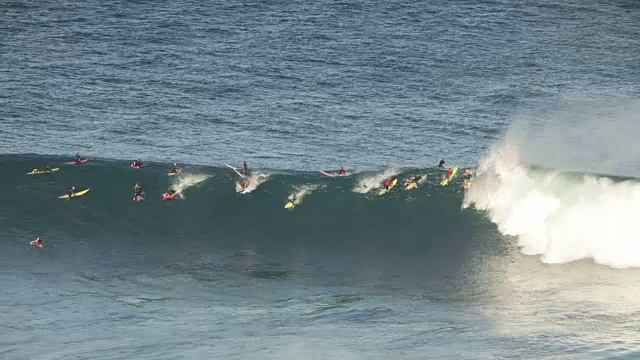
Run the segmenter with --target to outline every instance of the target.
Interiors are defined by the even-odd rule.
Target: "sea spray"
[[[637,217],[640,212],[640,182],[635,180],[617,181],[607,177],[563,172],[557,170],[537,169],[527,166],[521,162],[516,145],[506,140],[496,145],[491,152],[481,163],[472,187],[466,191],[463,206],[487,211],[492,222],[496,223],[501,233],[517,237],[517,241],[524,254],[541,255],[541,260],[546,263],[563,263],[586,258],[590,258],[599,263],[619,268],[640,266],[640,234],[637,230]]]
[[[400,172],[400,170],[393,168],[389,168],[379,173],[369,174],[364,174],[356,183],[352,190],[357,193],[365,194],[376,188],[380,188],[385,179],[398,175]]]

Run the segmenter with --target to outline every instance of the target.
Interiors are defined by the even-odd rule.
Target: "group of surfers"
[[[238,172],[242,177],[242,181],[240,181],[239,186],[243,190],[249,186],[251,181],[250,174],[246,161],[243,161],[242,169]],[[133,200],[140,201],[144,199],[144,192],[142,187],[138,182],[134,186],[134,191]],[[422,180],[422,175],[416,175],[405,182],[405,187],[412,183],[418,185]],[[176,194],[176,189],[170,189],[164,195],[164,199],[169,200]],[[388,191],[393,186],[393,182],[391,178],[387,178],[384,182],[384,188]],[[43,243],[39,236],[29,243],[33,246],[42,247]],[[139,160],[135,160],[130,166],[137,169],[144,167],[144,163]],[[169,175],[177,175],[180,170],[175,162],[169,172]],[[471,169],[465,169],[464,181],[470,181],[472,177]],[[52,172],[51,166],[46,166],[45,168],[32,170],[34,173],[39,172]],[[83,161],[79,153],[76,153],[74,159],[71,163],[81,164]],[[77,190],[74,184],[70,189],[67,194],[69,198],[73,197]],[[344,176],[348,173],[342,166],[334,176]],[[453,174],[453,169],[448,169],[445,176],[450,179]],[[436,167],[440,168],[445,168],[445,162],[443,158]],[[297,200],[294,194],[287,199],[288,202],[294,202]]]
[[[250,176],[250,172],[246,161],[243,161],[242,168],[239,172],[243,179],[239,182],[240,190],[244,190],[249,186],[251,181]],[[133,199],[139,201],[144,199],[144,192],[141,186],[137,182],[134,187],[134,194]],[[415,182],[416,186],[422,181],[422,175],[416,175],[404,183],[405,187]],[[139,169],[145,166],[141,160],[134,160],[131,165],[131,168]],[[169,175],[177,175],[180,171],[176,162],[174,163],[169,171]],[[47,166],[41,169],[37,168],[32,171],[35,173],[52,172],[51,166]],[[392,186],[393,183],[391,178],[387,178],[384,182],[384,189],[389,190]],[[332,176],[345,176],[347,173],[343,166]],[[79,164],[83,162],[80,153],[76,153],[74,160],[70,163],[75,163]],[[465,170],[464,180],[467,181],[471,180],[472,175],[470,169]],[[173,189],[169,189],[167,193],[163,196],[170,198],[172,198],[177,192]],[[76,187],[73,185],[67,194],[71,199],[76,192]],[[448,169],[445,176],[448,180],[453,174],[453,169]],[[445,168],[445,160],[441,159],[437,167],[440,168]]]
[[[417,187],[424,178],[420,175],[414,175],[413,177],[405,181],[404,184],[405,188],[408,188],[413,182]],[[393,182],[391,178],[387,178],[384,182],[383,186],[386,191],[390,190],[393,185]],[[473,176],[471,170],[467,168],[463,177],[466,182],[470,182]],[[453,169],[449,168],[446,172],[445,177],[447,179],[451,179],[453,175]],[[437,167],[437,168],[445,169],[445,160],[441,159]],[[363,185],[365,187],[367,186]]]

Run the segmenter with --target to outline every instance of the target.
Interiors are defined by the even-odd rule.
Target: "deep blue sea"
[[[435,1],[97,1],[0,0],[0,188],[0,359],[640,359],[640,240],[637,229],[640,199],[640,3],[631,0]],[[460,170],[448,185],[441,184],[445,171],[435,167],[441,159]],[[246,160],[252,173],[245,180],[224,164],[239,167]],[[91,191],[80,197],[59,200],[73,186]],[[345,168],[348,176],[332,178],[318,171]],[[384,195],[378,195],[386,178],[400,181]],[[142,185],[144,201],[131,201],[135,183]],[[60,170],[45,174],[26,174],[45,165]],[[404,182],[421,175],[417,188],[406,190]],[[67,164],[77,152],[89,163]],[[167,176],[174,161],[182,169],[178,176]],[[161,200],[170,188],[178,193],[171,201]],[[128,166],[138,158],[146,163],[140,170]],[[28,245],[39,235],[43,249]],[[295,198],[295,208],[284,209],[288,198]],[[473,179],[462,178],[467,168]]]

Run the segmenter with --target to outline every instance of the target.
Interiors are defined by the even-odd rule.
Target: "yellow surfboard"
[[[448,185],[451,181],[456,175],[458,171],[458,167],[454,167],[452,170],[452,175],[449,177],[442,180],[440,184],[443,186],[444,186]]]
[[[408,190],[414,189],[417,188],[417,183],[413,181],[411,182],[410,182],[405,185],[405,189]]]
[[[67,194],[60,196],[57,198],[64,199],[73,198],[78,197],[84,195],[89,192],[90,189],[89,188],[87,189],[73,193],[70,197],[69,194]]]
[[[300,203],[299,199],[293,200],[295,201],[288,200],[284,207],[286,209],[291,209],[293,208]]]
[[[384,195],[388,192],[395,187],[398,181],[397,177],[396,179],[393,180],[389,189],[387,189],[383,188],[379,193],[379,196],[383,196]]]

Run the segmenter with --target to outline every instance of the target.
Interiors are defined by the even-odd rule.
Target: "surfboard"
[[[71,164],[69,165],[76,164],[83,164],[89,161],[88,159],[82,159],[79,161],[74,161],[64,163],[66,164]]]
[[[293,196],[293,194],[291,194],[287,199],[287,203],[283,205],[285,209],[293,209],[296,205],[300,204],[300,198],[294,199],[296,200],[291,201],[291,196]]]
[[[397,177],[396,179],[393,180],[389,189],[382,188],[384,189],[380,190],[379,195],[380,196],[384,195],[388,192],[395,187],[398,181]]]
[[[45,174],[55,172],[61,170],[58,168],[53,168],[49,170],[40,170],[36,171],[35,169],[27,174],[29,175],[36,174]]]
[[[464,185],[463,183],[463,188],[465,189],[469,189],[472,185],[472,180],[465,180]]]
[[[182,169],[178,169],[178,171],[176,172],[171,172],[171,170],[168,174],[168,176],[175,176],[179,174],[180,174],[181,170]]]
[[[406,184],[405,185],[405,189],[408,190],[414,189],[418,187],[417,186],[416,182],[412,181]]]
[[[76,192],[71,195],[71,198],[79,197],[80,196],[84,195],[89,192],[90,189],[89,188],[84,190]],[[57,197],[61,199],[66,199],[70,198],[70,196],[67,194]]]
[[[339,176],[339,174],[329,173],[325,171],[321,170],[319,172],[327,176],[331,177],[335,177]]]
[[[456,175],[458,171],[458,167],[454,167],[452,170],[452,172],[451,176],[442,180],[440,184],[443,186],[444,186],[448,185],[451,181]]]
[[[233,171],[241,177],[246,179],[248,177],[246,176],[239,171],[238,168],[236,168],[230,165],[225,163],[226,166],[232,169],[233,169]]]

